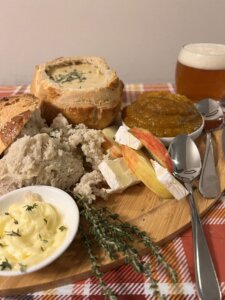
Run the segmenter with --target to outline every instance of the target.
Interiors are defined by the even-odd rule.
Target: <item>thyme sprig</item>
[[[162,265],[165,269],[174,283],[178,282],[176,273],[170,265],[166,261],[160,251],[160,249],[151,239],[145,232],[141,231],[135,226],[132,225],[127,222],[122,222],[117,214],[113,214],[107,208],[98,208],[92,205],[88,204],[88,201],[81,197],[74,197],[79,207],[81,216],[87,223],[87,229],[89,234],[92,235],[95,240],[107,253],[112,260],[117,259],[121,252],[125,257],[125,262],[133,266],[134,270],[145,275],[150,280],[152,288],[156,297],[160,297],[160,295],[157,281],[154,277],[149,263],[144,263],[142,262],[137,250],[133,247],[133,241],[138,240],[143,243],[146,247],[150,249],[151,253],[158,263]],[[96,263],[91,256],[89,252],[89,257],[92,263],[92,267],[94,268]]]
[[[140,241],[141,242],[149,249],[151,253],[155,258],[158,264],[163,266],[165,270],[171,279],[174,284],[176,284],[178,279],[177,274],[170,264],[166,261],[164,256],[163,255],[160,250],[160,247],[155,244],[152,240],[144,231],[140,231],[138,228],[138,227],[132,225],[127,222],[125,222],[121,224],[121,228],[124,230],[128,231],[132,234],[136,236]]]
[[[103,291],[103,294],[109,298],[111,300],[116,300],[117,298],[113,291],[107,286],[105,282],[102,278],[104,274],[104,273],[100,271],[100,266],[98,263],[97,257],[94,255],[91,242],[90,240],[80,225],[81,239],[83,243],[86,248],[91,264],[92,270],[93,275],[98,279],[99,284],[101,287]]]

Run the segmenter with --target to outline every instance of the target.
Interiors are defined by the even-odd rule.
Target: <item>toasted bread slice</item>
[[[37,65],[31,86],[31,92],[42,101],[42,114],[49,123],[60,112],[73,124],[83,123],[92,128],[100,129],[108,126],[116,117],[120,109],[123,86],[122,82],[114,71],[110,69],[106,62],[102,58],[96,57],[89,57],[85,56],[81,57],[62,57],[38,66]]]
[[[18,136],[25,125],[29,120],[31,116],[33,111],[37,109],[40,105],[39,99],[34,96],[30,94],[22,94],[20,95],[5,97],[0,100],[0,154],[2,154],[5,150],[16,138]]]

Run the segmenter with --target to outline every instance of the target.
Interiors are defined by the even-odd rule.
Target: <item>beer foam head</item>
[[[225,45],[219,44],[199,43],[201,44],[189,44],[184,46],[181,50],[178,57],[178,61],[184,65],[195,68],[209,70],[216,70],[225,69]]]

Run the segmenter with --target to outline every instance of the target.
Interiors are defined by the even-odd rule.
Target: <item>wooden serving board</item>
[[[190,226],[190,212],[187,200],[178,201],[174,200],[161,200],[141,184],[132,187],[122,194],[118,195],[114,195],[106,202],[100,202],[100,205],[108,206],[110,210],[119,214],[123,220],[129,221],[133,224],[137,225],[140,229],[145,231],[160,245],[170,240]],[[0,295],[8,295],[24,293],[51,288],[77,280],[83,279],[91,275],[90,266],[86,253],[80,243],[79,239],[75,239],[69,249],[57,260],[47,267],[41,270],[31,274],[14,277],[0,277]],[[225,161],[221,147],[221,130],[215,134],[217,161],[217,167],[220,178],[221,188],[222,192],[225,188]],[[201,216],[205,214],[216,202],[216,200],[207,200],[201,197],[196,188],[195,195],[198,209]],[[122,257],[116,261],[112,261],[106,257],[99,251],[102,258],[103,271],[109,270],[123,263]],[[145,248],[140,248],[141,253],[147,252]],[[199,141],[200,149],[205,141]]]

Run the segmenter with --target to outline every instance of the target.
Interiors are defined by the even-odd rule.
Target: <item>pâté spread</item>
[[[138,99],[130,105],[124,108],[122,112],[122,118],[124,123],[129,127],[138,127],[146,129],[150,131],[155,135],[159,137],[173,137],[179,134],[188,134],[197,130],[202,124],[202,118],[192,102],[184,96],[167,92],[147,92],[140,95]]]
[[[43,201],[40,195],[29,192],[25,196],[24,198],[13,204],[4,212],[0,216],[0,271],[9,270],[19,270],[22,272],[26,271],[27,267],[32,266],[42,261],[48,257],[61,245],[67,234],[67,227],[62,223],[62,218],[54,206]]]

